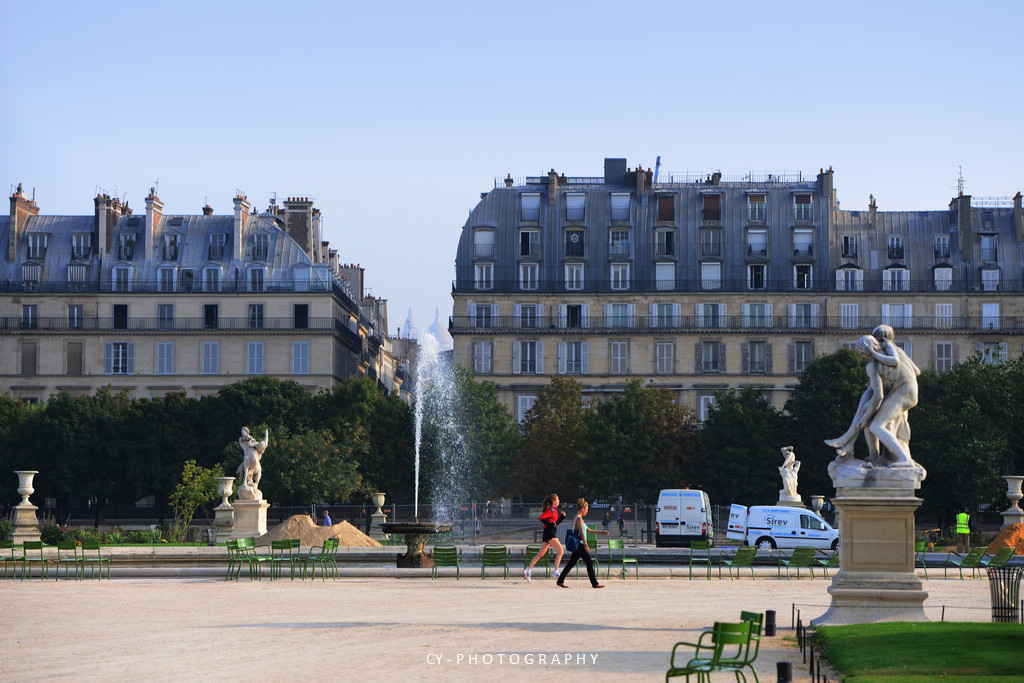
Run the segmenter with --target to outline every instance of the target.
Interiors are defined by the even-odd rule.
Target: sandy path
[[[663,677],[673,643],[690,639],[715,620],[735,619],[741,609],[777,611],[778,634],[763,641],[758,669],[762,681],[775,681],[777,660],[801,661],[799,651],[789,644],[791,606],[796,602],[806,621],[823,613],[829,602],[826,581],[772,579],[709,581],[675,579],[607,580],[604,590],[592,590],[583,576],[567,590],[557,589],[552,581],[485,580],[471,570],[460,580],[362,578],[323,582],[116,579],[111,581],[0,581],[2,676],[3,680],[135,680],[258,679],[266,681],[327,680],[528,680],[555,674],[562,680],[652,681]],[[924,583],[930,594],[925,611],[937,621],[945,604],[947,620],[989,621],[988,580],[932,580]],[[803,665],[794,664],[795,680],[810,680]]]

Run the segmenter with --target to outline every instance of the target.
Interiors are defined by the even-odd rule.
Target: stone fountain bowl
[[[428,568],[433,567],[433,561],[426,553],[424,546],[431,534],[450,532],[450,524],[416,521],[418,522],[385,522],[380,525],[385,534],[403,534],[406,545],[406,553],[396,557],[396,566],[400,568]]]

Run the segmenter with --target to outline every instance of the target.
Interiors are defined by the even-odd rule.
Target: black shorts
[[[544,525],[542,540],[544,542],[548,542],[556,538],[557,534],[557,529],[555,525]]]

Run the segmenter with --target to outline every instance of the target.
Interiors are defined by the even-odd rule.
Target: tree
[[[786,418],[774,408],[761,390],[755,387],[749,387],[737,392],[720,392],[715,395],[715,404],[709,411],[699,435],[703,482],[710,498],[720,503],[735,503],[747,505],[771,504],[777,501],[781,483],[777,468],[782,462],[780,447],[791,444]]]
[[[539,391],[536,401],[520,425],[521,444],[520,457],[515,470],[514,480],[517,487],[527,499],[540,500],[549,493],[556,492],[565,500],[571,500],[583,490],[582,475],[583,454],[579,443],[584,427],[584,415],[588,409],[582,404],[582,383],[567,377],[554,377],[550,383]]]
[[[358,462],[368,454],[369,446],[363,428],[344,429],[340,440],[330,430],[318,430],[294,435],[282,427],[279,434],[272,436],[272,442],[263,456],[264,476],[260,485],[265,497],[283,505],[303,505],[316,502],[346,501],[355,493],[364,490],[363,480],[358,472]]]
[[[188,531],[196,510],[201,506],[208,504],[216,498],[217,492],[217,485],[216,478],[221,474],[219,469],[209,469],[198,466],[194,460],[188,460],[184,464],[180,480],[170,497],[171,505],[175,513],[175,523],[171,533],[174,541],[181,542],[187,539]]]

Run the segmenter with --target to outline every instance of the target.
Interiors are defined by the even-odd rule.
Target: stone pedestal
[[[34,491],[33,480],[38,471],[14,471],[19,479],[19,485],[17,491],[22,497],[22,501],[15,507],[12,521],[13,527],[8,538],[16,544],[20,544],[25,541],[40,541],[41,537],[36,512],[38,508],[30,503],[29,498]]]
[[[233,528],[230,538],[234,539],[248,537],[257,537],[267,533],[267,511],[269,504],[266,500],[236,500],[232,507],[234,515]]]
[[[217,542],[233,538],[232,534],[234,526],[234,510],[230,504],[226,507],[220,506],[214,509],[215,515],[213,524],[216,530]]]
[[[914,569],[915,511],[923,501],[913,495],[924,476],[923,468],[875,468],[855,467],[830,469],[838,493],[833,501],[839,513],[840,545],[840,567],[829,589],[833,601],[826,613],[810,622],[813,626],[890,621],[928,621],[923,609],[927,595]]]
[[[780,490],[780,496],[777,505],[779,506],[799,508],[806,509],[807,507],[799,496],[791,496]]]
[[[382,510],[385,499],[385,494],[381,493],[375,493],[372,498],[376,509],[371,515],[370,519],[369,536],[375,540],[379,541],[387,538],[387,534],[380,526],[386,522],[386,517]]]

